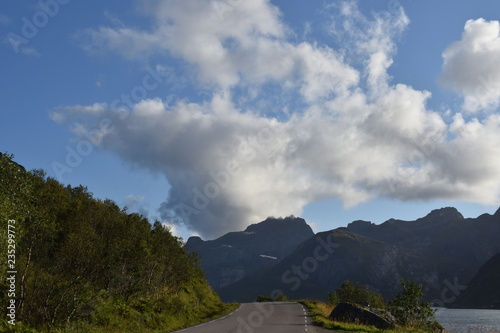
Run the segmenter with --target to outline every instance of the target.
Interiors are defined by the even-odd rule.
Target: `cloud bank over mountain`
[[[152,20],[150,30],[138,30],[128,26],[105,27],[81,32],[79,37],[83,47],[91,53],[112,53],[140,63],[152,59],[175,59],[185,65],[175,69],[177,75],[189,77],[190,84],[209,94],[204,99],[179,96],[173,101],[157,98],[139,100],[128,110],[104,103],[87,106],[69,106],[58,109],[52,115],[53,119],[70,127],[79,136],[86,139],[101,119],[109,119],[112,127],[99,135],[98,145],[103,149],[115,153],[129,164],[165,175],[171,186],[160,209],[162,218],[171,223],[183,223],[207,239],[272,216],[299,215],[308,203],[332,197],[339,198],[349,207],[378,196],[406,200],[454,199],[491,204],[500,203],[500,115],[493,113],[500,99],[500,88],[477,89],[477,82],[471,82],[470,71],[480,70],[494,81],[500,77],[492,63],[498,59],[498,22],[467,21],[462,40],[450,45],[444,52],[442,82],[464,96],[463,112],[481,111],[482,118],[466,117],[457,109],[451,121],[427,106],[432,93],[415,89],[403,83],[394,83],[388,72],[397,51],[397,43],[410,22],[402,7],[365,17],[352,1],[325,8],[331,15],[326,31],[335,43],[328,45],[306,40],[297,40],[295,32],[285,24],[280,10],[268,1],[198,1],[147,1],[140,10]]]

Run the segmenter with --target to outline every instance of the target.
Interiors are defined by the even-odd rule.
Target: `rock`
[[[372,308],[350,303],[339,303],[333,310],[330,315],[329,318],[334,321],[353,323],[357,323],[361,324],[374,326],[380,329],[392,329],[396,326],[394,317],[387,311]]]

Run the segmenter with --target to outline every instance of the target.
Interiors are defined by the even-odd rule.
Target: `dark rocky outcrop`
[[[329,317],[333,321],[353,323],[362,324],[376,327],[380,329],[392,329],[396,326],[394,317],[387,311],[372,308],[350,303],[339,303],[332,311]]]

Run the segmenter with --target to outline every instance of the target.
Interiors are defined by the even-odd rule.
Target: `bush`
[[[256,300],[258,302],[271,302],[274,300],[271,297],[263,295],[259,295]]]
[[[396,319],[398,325],[409,328],[428,330],[433,330],[440,329],[441,325],[436,321],[434,316],[435,310],[433,310],[428,302],[422,302],[421,300],[423,295],[422,290],[422,285],[411,281],[401,281],[402,287],[403,289],[398,292],[394,299],[389,302],[389,310]]]
[[[257,302],[274,302],[272,301],[279,302],[285,302],[289,301],[289,299],[286,295],[282,294],[280,294],[273,298],[269,296],[261,295],[260,294],[257,298]]]
[[[289,299],[286,295],[282,294],[280,294],[274,298],[275,301],[280,302],[288,302],[289,300]]]
[[[357,282],[353,283],[349,281],[345,281],[339,289],[329,295],[328,300],[329,304],[348,303],[354,303],[366,306],[377,308],[385,309],[386,307],[385,302],[383,296],[370,290],[367,286],[364,286]]]

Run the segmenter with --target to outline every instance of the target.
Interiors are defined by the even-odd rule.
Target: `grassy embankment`
[[[0,325],[0,332],[25,333],[43,333],[47,332],[62,333],[122,333],[126,332],[159,333],[171,332],[218,318],[236,309],[240,305],[236,303],[227,304],[222,303],[218,297],[206,284],[202,279],[197,281],[191,281],[183,286],[180,291],[173,293],[168,292],[163,297],[159,297],[153,300],[139,299],[130,302],[109,298],[104,298],[100,300],[93,314],[85,320],[77,320],[55,328],[46,328],[32,329],[20,322],[15,326],[5,325]]]
[[[182,290],[175,295],[159,299],[151,303],[144,301],[140,304],[127,304],[123,303],[118,307],[114,304],[103,304],[103,308],[96,317],[94,322],[90,323],[77,322],[55,331],[59,333],[118,333],[129,332],[160,333],[171,332],[218,318],[236,309],[240,304],[235,303],[227,304],[221,303],[216,294],[208,290],[203,280],[185,286]],[[159,312],[157,306],[162,306],[166,311]],[[200,299],[201,293],[206,294]]]
[[[171,332],[218,318],[236,309],[240,304],[234,303],[228,304],[222,303],[216,294],[208,288],[205,282],[200,280],[188,283],[179,291],[167,297],[162,297],[152,302],[143,300],[134,304],[127,304],[123,303],[118,306],[112,302],[108,304],[103,304],[93,323],[76,322],[55,332],[59,333],[121,333],[125,332],[158,333]],[[158,311],[160,307],[165,310]]]

